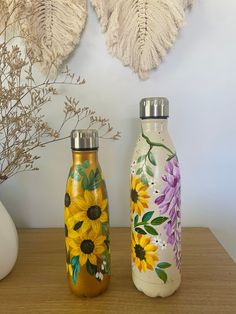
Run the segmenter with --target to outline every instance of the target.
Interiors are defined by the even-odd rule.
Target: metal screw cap
[[[86,151],[87,150],[94,150],[98,148],[99,147],[99,143],[98,134],[97,130],[91,129],[90,130],[86,129],[80,129],[76,130],[73,130],[71,133],[71,146],[72,150]]]
[[[169,102],[167,98],[163,97],[153,97],[151,98],[145,98],[141,100],[140,105],[140,118],[143,119],[151,119],[155,118],[164,119],[169,117]]]

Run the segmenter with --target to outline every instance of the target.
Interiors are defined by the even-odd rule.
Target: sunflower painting
[[[102,281],[105,275],[110,275],[110,251],[108,206],[108,202],[105,184],[99,166],[94,171],[87,160],[71,169],[68,180],[65,196],[65,207],[64,211],[65,231],[66,259],[66,268],[68,276],[75,286],[78,281],[80,272],[85,270],[98,281]]]
[[[151,243],[152,238],[145,235],[138,234],[136,233],[132,233],[132,258],[135,265],[138,269],[140,272],[144,272],[148,269],[153,270],[158,259],[157,251],[158,247],[155,245]]]
[[[96,191],[85,191],[83,197],[77,197],[75,201],[75,205],[79,212],[75,215],[75,219],[79,221],[83,222],[80,229],[81,233],[88,231],[91,227],[95,233],[99,233],[101,229],[101,224],[107,222],[108,216],[106,209],[108,204],[107,199],[103,197],[101,189],[97,189]]]
[[[141,179],[137,177],[131,176],[130,190],[131,206],[131,210],[139,215],[140,215],[144,212],[145,208],[148,208],[148,198],[151,196],[149,196],[147,191],[148,187],[148,185],[144,185],[141,181]]]
[[[174,210],[168,213],[168,209],[178,207],[179,202],[171,200],[179,200],[179,185],[178,186],[179,173],[177,161],[175,154],[167,155],[167,163],[162,174],[154,153],[154,147],[162,147],[163,149],[163,143],[154,143],[146,136],[142,132],[142,137],[145,141],[138,150],[135,151],[134,158],[131,164],[130,173],[130,210],[132,235],[131,239],[132,261],[133,270],[141,280],[142,278],[141,274],[146,277],[145,271],[149,275],[159,279],[165,284],[169,279],[170,272],[169,268],[173,267],[172,260],[171,247],[175,241],[175,235],[173,230],[176,228],[176,217],[179,217]],[[162,181],[170,183],[161,193],[160,190],[164,188]],[[170,153],[170,149],[164,146],[165,149]],[[178,247],[174,246],[174,251],[177,251]],[[171,179],[174,176],[178,178],[175,180]],[[180,255],[177,259],[180,260]],[[148,149],[146,144],[149,145]],[[178,196],[174,199],[175,195]]]
[[[64,205],[66,210],[67,208],[72,215],[76,213],[76,208],[73,200],[76,199],[78,192],[77,193],[78,187],[76,182],[76,185],[70,175],[70,177],[68,178],[66,191],[64,199]]]
[[[104,252],[106,248],[104,242],[106,238],[106,237],[101,235],[97,236],[92,230],[88,233],[80,234],[78,238],[69,240],[69,243],[71,247],[71,254],[74,256],[79,256],[80,266],[82,266],[86,264],[86,263],[88,259],[91,264],[95,265],[97,264],[97,260],[100,255]]]

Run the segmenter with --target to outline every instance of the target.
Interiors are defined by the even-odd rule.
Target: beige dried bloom
[[[63,73],[65,79],[60,82],[57,78],[50,80],[47,76],[43,82],[37,82],[34,78],[34,68],[38,61],[31,56],[29,51],[22,51],[18,45],[13,45],[13,40],[14,36],[8,38],[8,27],[14,23],[10,18],[11,14],[7,13],[4,7],[0,1],[0,20],[5,22],[2,28],[0,28],[1,39],[0,40],[0,144],[0,184],[20,172],[38,170],[34,163],[40,157],[34,154],[34,149],[44,147],[48,144],[66,139],[69,135],[63,136],[63,130],[68,121],[75,129],[83,119],[88,121],[88,128],[97,128],[101,138],[116,140],[120,138],[120,133],[113,131],[108,119],[98,117],[94,111],[87,107],[81,107],[78,100],[72,97],[66,96],[64,104],[64,117],[58,129],[53,129],[45,119],[43,113],[43,109],[50,104],[51,100],[58,94],[57,86],[62,84],[77,85],[83,84],[86,82],[73,74],[67,67]]]

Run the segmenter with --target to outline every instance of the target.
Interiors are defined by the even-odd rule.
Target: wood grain
[[[109,290],[102,295],[95,298],[78,298],[71,294],[68,288],[65,273],[64,238],[63,229],[25,229],[19,231],[20,241],[20,248],[18,261],[12,273],[0,282],[0,314],[17,313],[25,314],[30,313],[100,313],[104,314],[115,313],[129,314],[138,313],[173,313],[177,314],[208,313],[236,313],[236,266],[209,230],[204,228],[189,228],[183,229],[183,281],[180,289],[171,297],[164,299],[158,298],[154,299],[147,297],[135,289],[132,283],[130,269],[129,228],[112,228],[112,278]]]

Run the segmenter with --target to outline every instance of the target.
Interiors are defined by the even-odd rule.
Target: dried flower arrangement
[[[108,119],[96,115],[96,112],[87,107],[80,107],[79,101],[72,97],[66,96],[64,104],[64,117],[59,128],[55,129],[50,126],[42,112],[46,105],[50,104],[53,97],[58,93],[57,86],[63,84],[69,84],[80,85],[86,82],[70,72],[68,68],[63,72],[64,79],[60,81],[56,78],[50,80],[48,75],[42,82],[36,82],[34,75],[34,69],[39,60],[34,57],[29,50],[23,51],[17,44],[13,46],[15,35],[8,37],[8,28],[18,21],[12,22],[11,18],[12,14],[4,6],[2,1],[0,4],[0,20],[5,22],[1,30],[0,28],[0,89],[0,184],[20,172],[38,170],[34,163],[40,157],[34,154],[34,149],[45,147],[47,144],[63,140],[70,136],[62,136],[62,131],[67,123],[73,123],[75,129],[82,120],[87,119],[88,123],[88,128],[97,128],[101,138],[116,140],[120,138],[120,132],[115,132],[111,126]]]

